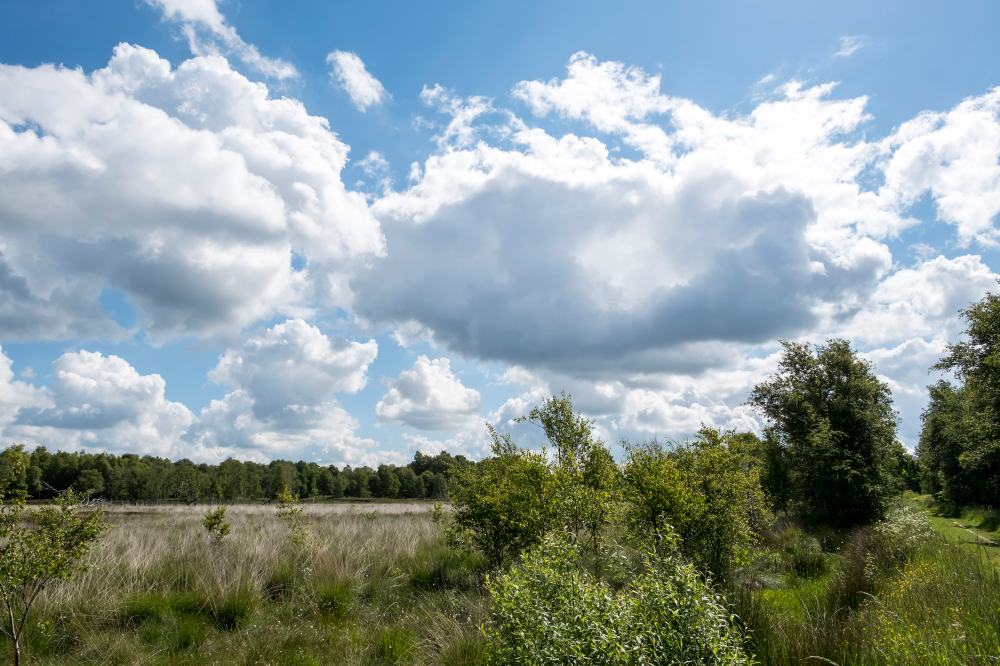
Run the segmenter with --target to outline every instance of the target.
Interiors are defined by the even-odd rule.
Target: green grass
[[[117,525],[88,560],[89,569],[71,582],[53,586],[40,602],[26,646],[27,663],[60,665],[107,664],[414,664],[468,666],[482,663],[484,647],[479,627],[488,615],[489,603],[481,586],[483,561],[449,548],[439,527],[425,514],[330,515],[306,516],[314,546],[305,556],[285,542],[283,528],[266,507],[232,510],[233,532],[223,544],[212,545],[199,523],[201,511],[172,509],[112,517]],[[942,537],[898,564],[877,540],[848,535],[822,541],[837,552],[817,552],[805,534],[784,530],[761,553],[761,574],[730,594],[734,609],[752,631],[750,646],[762,664],[824,663],[808,657],[821,656],[840,664],[991,664],[986,655],[1000,654],[1000,589],[997,549],[981,545],[956,520],[992,539],[988,512],[968,512],[958,517],[937,514],[925,498],[909,497],[909,504],[921,509]],[[882,562],[875,578],[868,577],[868,561]],[[9,659],[9,646],[0,646],[0,663]]]
[[[906,501],[923,511],[934,528],[945,540],[989,561],[995,566],[1000,567],[1000,534],[997,530],[1000,513],[982,508],[968,508],[957,512],[938,507],[928,495],[909,495]]]

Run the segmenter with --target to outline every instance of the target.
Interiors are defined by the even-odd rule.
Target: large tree
[[[870,364],[856,355],[848,341],[835,339],[815,348],[805,344],[782,342],[784,350],[777,373],[754,388],[749,401],[767,417],[786,451],[793,508],[808,522],[848,528],[882,518],[895,486],[892,472],[897,420],[888,386],[876,377]]]
[[[930,403],[924,414],[924,423],[919,450],[921,460],[929,472],[932,489],[940,492],[941,499],[958,504],[973,503],[995,505],[1000,501],[1000,294],[987,294],[984,298],[961,312],[967,323],[965,340],[949,345],[945,356],[933,367],[953,372],[961,383],[957,388],[943,381],[930,388]]]

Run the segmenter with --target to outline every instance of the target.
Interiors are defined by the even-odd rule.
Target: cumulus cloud
[[[958,315],[959,310],[982,298],[987,292],[996,287],[1000,275],[993,272],[978,255],[965,255],[949,259],[941,255],[909,267],[901,268],[890,275],[878,285],[865,307],[846,322],[839,334],[870,346],[892,344],[917,337],[932,337],[953,340],[959,336],[964,326]]]
[[[161,11],[165,19],[179,22],[192,54],[202,55],[232,54],[249,66],[267,76],[280,80],[296,78],[298,73],[292,64],[284,60],[263,56],[256,46],[244,41],[233,26],[229,24],[218,8],[217,0],[145,0],[146,3]]]
[[[892,265],[886,244],[858,232],[858,226],[898,229],[906,224],[854,181],[879,152],[858,140],[844,139],[865,121],[864,99],[831,100],[831,87],[786,86],[782,98],[761,104],[747,117],[717,117],[693,104],[659,94],[659,78],[581,53],[572,58],[564,80],[521,82],[514,91],[538,115],[556,113],[610,136],[552,135],[507,113],[503,128],[462,139],[471,121],[463,121],[445,148],[425,161],[419,180],[405,192],[391,193],[373,205],[387,232],[387,257],[353,278],[358,312],[369,319],[400,324],[412,321],[433,331],[435,340],[469,356],[573,372],[637,368],[668,370],[693,360],[683,347],[707,342],[758,343],[812,329],[826,304],[862,300]],[[637,159],[616,158],[615,135],[645,152]],[[450,109],[482,108],[483,100],[461,103],[437,89],[430,97],[444,97]],[[651,123],[658,116],[670,116],[663,127]]]
[[[181,438],[193,421],[193,415],[184,405],[166,399],[165,382],[159,374],[142,375],[123,359],[113,355],[106,356],[98,352],[81,351],[63,354],[53,364],[52,388],[34,389],[35,397],[22,395],[17,415],[4,432],[6,439],[32,442],[68,450],[85,448],[123,452],[139,451],[146,454],[177,457],[187,453],[181,443]]]
[[[1000,212],[1000,86],[983,95],[967,98],[951,110],[944,112],[925,112],[904,123],[883,142],[883,150],[890,152],[883,166],[885,181],[879,193],[900,208],[907,208],[928,193],[936,205],[938,217],[956,227],[959,243],[965,247],[972,241],[995,247],[998,242],[997,217]]]
[[[352,341],[333,341],[317,328],[300,319],[292,319],[252,335],[239,347],[226,350],[208,376],[213,382],[240,388],[253,400],[255,416],[264,420],[280,420],[284,415],[298,413],[304,407],[311,407],[325,402],[332,394],[340,392],[355,393],[366,385],[368,367],[377,355],[378,348],[374,339],[364,343]]]
[[[392,381],[388,391],[376,405],[376,412],[380,418],[397,421],[422,430],[443,430],[467,428],[478,424],[477,414],[480,406],[480,395],[478,391],[466,387],[452,371],[448,358],[431,359],[421,354],[416,360],[412,368],[401,373],[398,378]]]
[[[369,73],[360,57],[352,52],[336,50],[327,55],[326,60],[327,64],[331,66],[331,74],[343,90],[347,93],[355,107],[361,111],[365,111],[369,108],[381,104],[390,97],[380,81]]]
[[[240,346],[226,350],[208,377],[233,389],[221,399],[213,400],[196,416],[183,404],[166,399],[166,381],[158,374],[142,375],[123,358],[87,351],[66,353],[54,361],[52,387],[38,387],[14,379],[9,358],[0,350],[0,439],[65,449],[110,450],[217,462],[229,456],[264,461],[279,458],[306,459],[339,464],[369,464],[399,459],[400,453],[378,450],[376,441],[357,435],[358,422],[334,399],[337,393],[357,392],[367,381],[367,369],[377,354],[376,342],[334,341],[303,320],[290,320],[250,335]]]
[[[340,177],[349,151],[321,117],[310,116],[298,101],[271,98],[265,85],[247,80],[220,57],[197,57],[174,68],[151,50],[124,44],[117,47],[107,67],[90,73],[45,65],[34,68],[0,65],[0,153],[5,157],[0,176],[0,321],[11,321],[9,336],[24,338],[110,337],[117,328],[100,309],[100,294],[107,288],[118,289],[137,311],[139,326],[156,338],[188,336],[233,336],[256,321],[277,315],[301,315],[316,307],[350,302],[342,287],[351,260],[383,252],[383,238],[362,194],[347,190]],[[302,257],[304,266],[293,267],[294,256]]]
[[[210,377],[228,390],[194,417],[166,399],[161,380],[108,357],[78,355],[59,361],[67,373],[45,389],[15,379],[0,352],[0,427],[78,446],[109,446],[131,435],[152,451],[185,451],[194,456],[307,457],[334,462],[386,459],[335,397],[362,388],[377,350],[374,342],[334,341],[305,320],[337,307],[368,331],[391,331],[399,343],[501,363],[513,394],[489,415],[505,429],[547,394],[567,389],[604,435],[681,437],[704,425],[755,429],[761,423],[743,403],[751,386],[775,368],[777,337],[817,342],[831,333],[853,338],[897,394],[905,439],[912,444],[928,366],[962,328],[954,313],[995,286],[997,276],[979,254],[945,255],[928,247],[915,248],[919,261],[901,266],[889,246],[917,223],[916,205],[927,198],[961,245],[996,246],[1000,183],[1000,87],[946,109],[920,114],[879,140],[867,135],[867,98],[838,98],[835,85],[769,80],[771,92],[747,112],[716,113],[662,91],[660,77],[636,67],[575,53],[561,77],[514,84],[512,110],[496,100],[427,85],[420,98],[445,120],[420,124],[436,132],[433,154],[412,165],[406,189],[392,191],[382,155],[372,152],[357,166],[383,186],[370,199],[341,182],[349,150],[323,119],[243,76],[218,55],[199,56],[173,67],[151,50],[120,44],[107,67],[90,73],[51,66],[0,68],[0,327],[9,339],[108,337],[126,334],[100,309],[101,296],[114,289],[136,310],[136,330],[158,340],[181,337],[223,338],[227,347]],[[479,393],[454,375],[447,359],[422,357],[390,383],[375,411],[380,418],[436,434],[408,436],[411,445],[482,448]],[[158,7],[224,45],[227,24],[213,2],[162,1]],[[366,109],[388,95],[377,81],[361,97]],[[167,413],[162,422],[135,406],[141,396]],[[283,323],[240,337],[262,321]]]
[[[388,194],[373,205],[387,235],[387,256],[353,277],[357,311],[367,318],[423,334],[445,348],[530,369],[538,381],[497,410],[497,421],[508,421],[551,388],[572,390],[580,406],[610,431],[680,436],[702,425],[757,429],[760,418],[742,403],[751,387],[773,369],[776,338],[821,341],[830,335],[853,336],[870,357],[886,364],[884,375],[893,385],[915,390],[890,355],[921,349],[920,364],[943,344],[942,326],[957,336],[956,309],[981,297],[996,278],[978,256],[924,258],[911,268],[894,265],[888,242],[918,222],[909,209],[926,192],[936,201],[940,220],[955,225],[959,241],[993,244],[998,162],[996,91],[966,100],[948,112],[923,114],[880,141],[865,138],[867,98],[837,99],[834,85],[785,82],[747,114],[716,114],[662,91],[659,76],[580,52],[571,57],[564,77],[515,84],[512,95],[535,116],[567,122],[573,131],[552,133],[482,97],[463,98],[438,86],[424,89],[424,100],[452,119],[438,136],[439,151],[414,169],[411,188]],[[912,426],[916,412],[910,404],[900,408]],[[863,42],[851,39],[842,45],[856,51]]]
[[[366,343],[331,340],[316,327],[296,318],[251,335],[239,347],[226,350],[208,377],[213,381],[233,388],[224,398],[212,401],[200,414],[199,422],[187,439],[202,449],[238,450],[255,458],[302,457],[333,462],[370,462],[376,457],[371,450],[376,442],[355,435],[357,421],[335,401],[335,393],[353,393],[362,389],[367,381],[367,369],[378,354],[374,339]]]

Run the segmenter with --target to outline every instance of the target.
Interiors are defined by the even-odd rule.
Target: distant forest
[[[376,468],[323,466],[314,462],[277,460],[266,464],[228,459],[216,465],[198,464],[186,459],[176,461],[150,456],[76,452],[51,452],[41,446],[30,452],[19,444],[0,452],[0,478],[5,481],[0,497],[7,496],[11,491],[24,490],[31,499],[48,499],[69,488],[102,499],[133,502],[198,502],[271,500],[285,488],[303,498],[386,498],[447,499],[449,481],[457,469],[473,464],[467,458],[443,452],[433,456],[417,452],[412,462],[404,466],[380,465]]]

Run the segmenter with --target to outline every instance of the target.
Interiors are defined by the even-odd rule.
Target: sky
[[[765,424],[745,402],[752,386],[776,370],[782,339],[816,344],[847,337],[893,391],[902,443],[915,447],[933,364],[964,329],[959,310],[995,289],[1000,269],[1000,5],[994,2],[665,2],[426,3],[212,0],[15,0],[0,4],[0,443],[196,459],[301,459],[353,465],[406,462],[417,451],[486,454],[486,422],[534,447],[539,431],[514,421],[547,395],[568,392],[605,440],[681,440],[704,426],[759,431]]]

